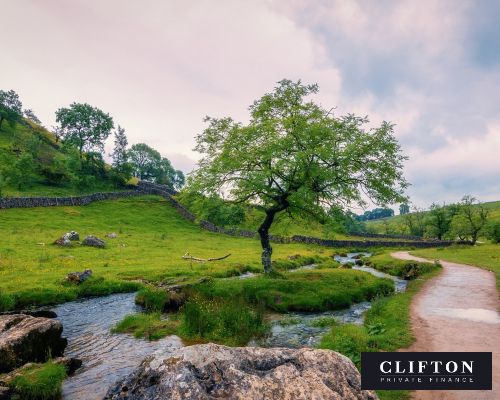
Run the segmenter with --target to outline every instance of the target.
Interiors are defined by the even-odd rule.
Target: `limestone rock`
[[[73,241],[78,241],[80,240],[80,236],[79,236],[78,232],[74,231],[71,231],[67,233],[63,236],[66,237],[68,240]]]
[[[29,362],[43,362],[47,360],[48,356],[57,357],[62,355],[67,344],[67,340],[61,337],[63,328],[60,322],[56,320],[47,318],[38,318],[23,314],[16,314],[12,315],[4,315],[0,316],[0,373],[10,371]]]
[[[111,387],[104,400],[145,400],[176,399],[206,400],[219,398],[240,400],[257,399],[292,399],[373,400],[378,398],[374,392],[361,390],[360,375],[351,361],[344,356],[332,351],[306,348],[298,349],[272,348],[268,349],[255,347],[233,348],[212,344],[205,344],[181,348],[172,353],[162,355],[158,353],[144,360],[140,366],[129,376]]]
[[[82,272],[72,272],[67,275],[66,280],[73,283],[80,284],[92,276],[92,270],[88,269]]]
[[[82,245],[89,246],[93,247],[104,248],[106,244],[105,241],[95,236],[91,235],[89,235],[82,241]]]
[[[108,234],[107,233],[106,237],[112,239],[116,238],[119,236],[115,233],[113,232]]]
[[[62,237],[54,241],[53,245],[57,245],[65,247],[70,247],[72,244],[70,240],[65,236],[62,236]]]

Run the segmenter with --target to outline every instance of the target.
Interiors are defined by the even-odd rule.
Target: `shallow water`
[[[165,352],[181,347],[182,343],[178,337],[173,336],[154,342],[136,339],[129,335],[117,334],[111,334],[110,329],[127,314],[139,312],[140,308],[134,304],[135,293],[127,293],[66,303],[53,308],[63,325],[63,336],[68,338],[68,346],[65,352],[66,356],[80,358],[83,362],[83,366],[63,383],[63,399],[74,400],[91,400],[102,399],[110,385],[132,372],[146,356],[157,350]]]
[[[101,399],[112,384],[132,372],[145,357],[156,351],[166,353],[183,346],[181,340],[175,335],[153,342],[133,338],[131,335],[110,333],[111,328],[126,315],[143,311],[134,303],[135,293],[127,293],[87,299],[66,303],[53,308],[64,327],[63,335],[69,339],[65,355],[82,359],[83,365],[74,375],[66,380],[63,385],[63,399],[93,400]],[[248,346],[277,347],[313,347],[318,344],[322,335],[330,330],[330,327],[316,327],[312,325],[315,320],[327,317],[334,318],[341,323],[362,324],[365,312],[371,307],[371,302],[363,302],[352,305],[349,309],[316,313],[288,313],[285,317],[297,319],[298,323],[290,325],[282,326],[279,321],[283,317],[271,318],[271,332],[267,337],[252,341]],[[356,266],[352,268],[380,277],[394,279],[396,291],[405,291],[406,281],[391,276],[365,266]],[[349,253],[347,257],[342,258],[341,263],[354,262],[357,255],[369,256],[369,253]],[[249,272],[236,277],[243,279],[251,277],[253,273]],[[317,266],[312,263],[299,269],[313,269]]]
[[[354,304],[347,309],[316,313],[286,313],[287,318],[298,320],[298,323],[283,326],[278,319],[271,321],[271,329],[270,333],[267,337],[252,341],[249,345],[253,346],[270,347],[289,347],[293,348],[306,346],[313,347],[319,344],[322,335],[330,330],[330,326],[322,327],[311,326],[315,321],[327,317],[334,318],[340,323],[345,323],[362,324],[364,320],[364,314],[371,306],[371,302],[363,302]],[[384,273],[367,266],[353,266],[352,269],[362,271],[373,275],[380,278],[387,278],[393,280],[395,285],[395,291],[400,292],[405,291],[407,286],[407,281]],[[354,263],[357,256],[370,257],[371,253],[348,253],[346,257],[335,256],[335,260],[339,261],[341,264]],[[295,269],[294,271],[306,269],[314,269],[316,266],[312,264]]]

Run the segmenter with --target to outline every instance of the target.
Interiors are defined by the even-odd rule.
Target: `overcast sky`
[[[405,168],[407,179],[413,184],[408,192],[416,206],[426,207],[433,201],[455,202],[468,192],[483,200],[500,200],[500,18],[500,1],[430,0],[249,1],[89,0],[0,0],[1,36],[0,89],[13,89],[19,93],[25,108],[32,108],[47,127],[55,125],[55,110],[72,102],[88,102],[111,114],[116,122],[126,129],[130,144],[144,142],[154,147],[171,160],[175,167],[187,172],[195,166],[194,136],[202,130],[204,116],[230,116],[245,122],[248,105],[284,78],[320,84],[318,100],[327,108],[336,107],[336,114],[351,112],[369,116],[374,125],[385,119],[396,124],[396,134],[409,159]]]

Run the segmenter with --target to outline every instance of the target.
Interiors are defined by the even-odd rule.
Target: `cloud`
[[[369,116],[374,125],[386,120],[396,123],[396,134],[409,157],[405,172],[413,185],[409,192],[417,205],[426,206],[436,200],[455,201],[467,192],[485,199],[500,199],[500,190],[494,176],[500,173],[500,160],[490,154],[498,149],[500,111],[500,49],[496,43],[498,4],[493,1],[483,1],[480,7],[470,0],[384,0],[376,2],[368,0],[315,0],[198,1],[194,2],[150,0],[146,3],[127,1],[49,0],[42,2],[26,0],[3,7],[0,34],[3,39],[0,88],[17,90],[26,106],[32,108],[48,126],[54,124],[54,110],[75,101],[91,103],[110,113],[126,130],[130,143],[145,142],[172,158],[174,166],[187,172],[199,156],[192,151],[195,135],[204,128],[203,117],[229,115],[242,122],[247,119],[249,105],[283,78],[299,79],[320,84],[319,101],[327,108],[336,107],[336,114],[351,112]]]

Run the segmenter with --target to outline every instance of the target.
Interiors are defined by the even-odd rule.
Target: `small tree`
[[[12,90],[6,91],[0,90],[0,131],[4,120],[8,121],[12,125],[14,125],[21,120],[23,114],[22,111],[22,104],[17,93]]]
[[[410,208],[408,204],[406,203],[402,203],[401,205],[400,203],[399,209],[400,215],[404,215],[409,213],[410,212]]]
[[[415,207],[413,212],[403,215],[403,220],[408,230],[410,235],[419,236],[419,237],[423,236],[425,229],[424,218],[424,214],[422,209]]]
[[[134,176],[135,176],[142,180],[150,181],[154,181],[154,179],[157,175],[160,167],[162,157],[160,153],[146,144],[145,143],[133,144],[127,154],[129,160],[132,166]]]
[[[429,236],[435,237],[441,241],[443,237],[449,231],[451,222],[451,214],[446,206],[433,203],[430,207],[428,214],[425,219],[426,231]]]
[[[365,195],[378,205],[404,200],[402,193],[407,184],[402,175],[402,164],[405,159],[393,134],[393,126],[385,121],[377,128],[368,130],[363,127],[369,120],[351,115],[337,118],[317,104],[306,100],[307,96],[318,92],[318,86],[283,79],[272,93],[266,94],[250,106],[250,122],[246,125],[235,122],[230,118],[205,118],[209,125],[196,139],[196,150],[202,154],[197,170],[192,174],[190,185],[193,190],[208,194],[226,193],[236,202],[253,202],[265,212],[265,217],[258,230],[262,248],[262,262],[265,272],[272,272],[270,230],[276,215],[284,211],[323,219],[330,206],[344,207],[350,203],[364,204]]]
[[[125,133],[125,128],[124,130],[119,124],[114,135],[115,136],[114,143],[114,147],[113,151],[111,155],[113,162],[113,167],[120,170],[123,165],[127,162],[128,158],[127,152],[128,140]]]
[[[56,111],[56,120],[60,125],[58,132],[66,142],[74,146],[78,149],[81,160],[84,152],[96,152],[103,153],[104,146],[104,142],[109,136],[114,125],[112,117],[105,113],[99,109],[88,104],[73,103],[67,108],[61,108]]]
[[[458,211],[451,221],[451,232],[462,240],[469,239],[474,245],[487,222],[488,211],[483,204],[478,202],[477,199],[469,195],[465,195],[459,204]]]
[[[40,120],[35,114],[32,109],[25,109],[24,112],[24,116],[29,120],[36,124],[40,125],[42,124]]]

